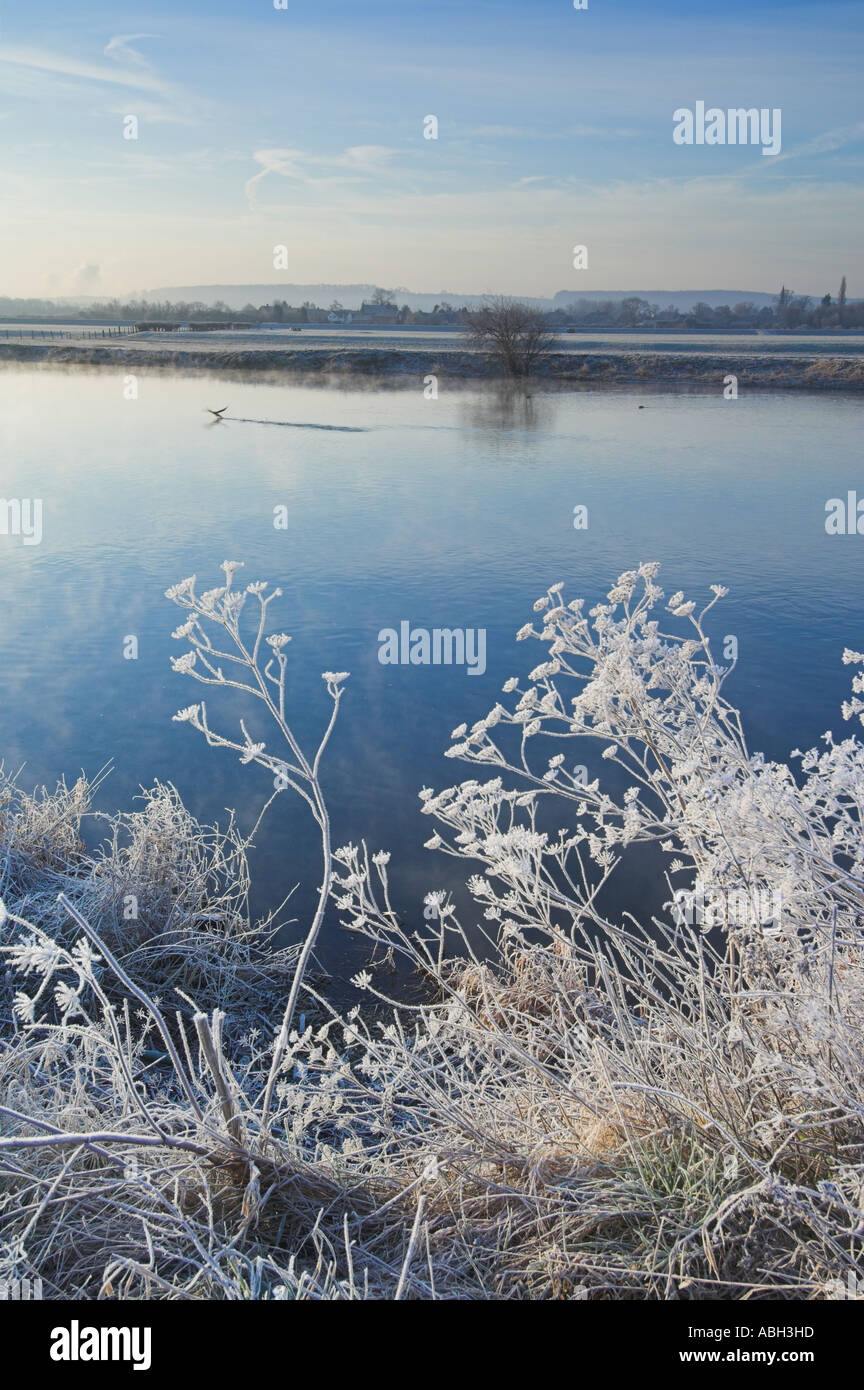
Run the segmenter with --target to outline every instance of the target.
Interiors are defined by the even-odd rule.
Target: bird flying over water
[[[224,414],[228,407],[224,407],[217,410],[210,408],[205,408],[208,412],[215,416],[217,420],[221,420]]]

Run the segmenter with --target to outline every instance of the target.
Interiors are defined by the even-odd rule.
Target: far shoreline
[[[509,378],[494,360],[478,352],[436,346],[406,349],[307,347],[303,348],[211,346],[177,348],[169,342],[151,342],[132,346],[127,339],[123,345],[0,343],[0,363],[43,364],[119,367],[276,374],[308,379],[349,381],[353,378],[400,380],[433,376],[450,384],[486,381],[513,385],[526,384],[526,379]],[[864,392],[864,357],[779,352],[664,352],[642,349],[627,352],[575,351],[550,353],[530,380],[537,386],[706,386],[722,391],[726,375],[736,376],[738,389]]]

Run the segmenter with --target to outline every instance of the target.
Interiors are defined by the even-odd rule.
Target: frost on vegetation
[[[50,1297],[285,1299],[564,1297],[674,1299],[833,1298],[864,1272],[863,746],[855,732],[776,764],[751,751],[707,637],[706,616],[727,592],[718,584],[704,605],[680,592],[665,601],[653,563],[625,573],[593,608],[552,584],[519,637],[546,646],[481,721],[456,727],[451,755],[477,775],[420,796],[434,851],[462,860],[474,909],[465,922],[435,883],[414,913],[393,899],[387,852],[333,845],[319,771],[348,673],[324,672],[329,712],[317,749],[304,749],[292,730],[288,636],[266,634],[273,591],[261,582],[236,590],[233,562],[222,585],[199,595],[191,578],[168,592],[188,616],[175,635],[189,646],[174,667],[192,680],[241,690],[260,716],[253,730],[218,732],[203,701],[177,714],[211,744],[277,776],[301,798],[322,835],[319,903],[291,955],[271,954],[246,915],[245,840],[196,828],[171,788],[156,788],[132,816],[113,820],[107,845],[94,857],[79,842],[87,787],[29,799],[5,781],[0,793],[7,1004],[0,1062],[0,1277],[40,1276]],[[307,973],[327,903],[340,922],[374,947],[353,981],[359,1003],[345,1014],[328,1006]],[[667,908],[649,921],[603,911],[606,884],[627,874],[636,847],[656,865]],[[420,1001],[390,998],[387,959],[419,970],[427,986]],[[862,655],[848,650],[842,660],[859,668],[843,717],[864,718]],[[130,884],[146,910],[127,924],[117,906]]]

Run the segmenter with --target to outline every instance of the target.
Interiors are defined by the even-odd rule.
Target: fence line
[[[126,325],[99,329],[81,329],[80,331],[32,328],[26,329],[0,329],[0,337],[6,340],[23,338],[59,340],[102,339],[132,335],[138,331],[135,327]]]

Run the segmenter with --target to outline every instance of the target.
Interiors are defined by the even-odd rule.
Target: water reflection
[[[372,849],[390,848],[394,901],[407,918],[420,911],[425,893],[462,882],[454,862],[421,849],[431,830],[415,795],[422,784],[441,787],[472,771],[442,758],[452,727],[481,717],[535,654],[514,639],[539,592],[556,579],[596,603],[620,571],[648,558],[661,560],[667,589],[729,585],[714,635],[738,637],[741,658],[729,694],[742,704],[751,745],[777,758],[842,726],[838,705],[849,693],[841,649],[861,646],[861,538],[825,535],[824,501],[859,484],[860,404],[843,396],[747,396],[725,404],[720,393],[531,391],[440,386],[438,400],[425,399],[422,380],[345,389],[204,373],[141,372],[136,401],[124,397],[124,371],[41,368],[0,369],[0,432],[4,496],[44,499],[43,541],[37,547],[0,535],[3,757],[30,785],[114,764],[99,805],[128,809],[140,786],[171,779],[195,814],[211,822],[233,805],[251,827],[271,789],[267,776],[205,746],[172,713],[201,695],[169,668],[175,615],[162,592],[190,572],[214,586],[224,558],[245,559],[247,579],[267,578],[285,591],[279,625],[291,634],[291,714],[302,740],[313,743],[328,713],[320,672],[329,669],[352,671],[325,771],[337,842],[366,837]],[[258,903],[274,904],[299,880],[290,910],[303,921],[317,884],[316,835],[301,807],[279,798],[259,833],[253,860]],[[377,633],[404,620],[421,627],[485,628],[488,670],[468,680],[462,667],[381,666]],[[321,423],[338,429],[277,429],[249,422],[202,429],[202,412],[212,399],[230,398],[232,413],[247,419]],[[324,955],[338,976],[357,967],[334,922],[329,924]],[[213,716],[225,728],[239,710],[221,701]],[[575,504],[588,507],[588,530],[572,529]],[[123,659],[124,637],[138,636],[138,660]]]

